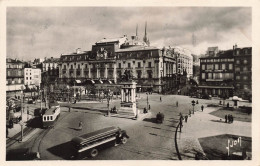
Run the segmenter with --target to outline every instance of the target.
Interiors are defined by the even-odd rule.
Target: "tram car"
[[[50,109],[46,110],[45,114],[43,115],[42,116],[42,124],[43,128],[53,127],[55,122],[59,118],[60,114],[60,107],[51,107]]]

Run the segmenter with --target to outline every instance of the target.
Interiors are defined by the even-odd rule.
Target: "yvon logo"
[[[236,140],[229,140],[228,138],[228,146],[226,148],[228,151],[228,157],[230,153],[230,148],[233,148],[235,146],[240,146],[241,147],[242,140],[241,137],[237,137],[239,138]]]

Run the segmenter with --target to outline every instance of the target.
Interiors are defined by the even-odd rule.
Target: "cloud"
[[[251,8],[245,7],[163,7],[9,7],[7,10],[7,57],[23,57],[23,59],[43,58],[45,56],[59,57],[61,53],[67,53],[72,52],[79,47],[83,50],[91,50],[91,46],[97,41],[105,37],[110,38],[123,36],[125,34],[130,36],[135,34],[136,26],[138,23],[138,32],[139,38],[143,39],[145,21],[147,21],[147,31],[151,44],[158,47],[162,46],[177,45],[188,47],[195,53],[204,53],[208,46],[218,46],[224,48],[231,48],[235,42],[240,46],[251,46],[251,29],[252,25],[251,18],[252,13]],[[192,44],[192,37],[193,33],[196,37],[196,48]]]

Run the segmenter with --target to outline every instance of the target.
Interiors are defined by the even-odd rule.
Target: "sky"
[[[104,38],[114,38],[126,35],[130,38],[130,36],[135,35],[137,24],[138,26],[138,36],[142,39],[144,35],[145,22],[147,21],[147,33],[150,41],[150,45],[158,47],[179,46],[189,49],[194,54],[205,54],[208,47],[218,46],[220,50],[232,49],[233,45],[236,44],[240,47],[248,47],[252,46],[252,11],[250,7],[7,7],[7,22],[6,26],[7,36],[6,44],[7,48],[7,57],[16,58],[23,60],[33,60],[36,58],[53,57],[58,58],[62,54],[75,52],[78,47],[83,51],[90,51],[92,46],[98,41]],[[192,42],[193,33],[197,42]]]

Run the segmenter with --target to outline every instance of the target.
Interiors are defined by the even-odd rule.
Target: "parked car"
[[[35,100],[31,99],[29,99],[28,102],[28,104],[35,104],[36,103]]]

